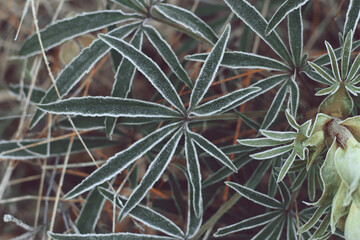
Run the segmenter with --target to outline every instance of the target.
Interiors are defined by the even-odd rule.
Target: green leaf
[[[137,4],[136,5],[136,1],[130,0],[110,0],[112,1],[126,7],[136,11],[139,12],[144,12],[144,9],[140,6]]]
[[[278,147],[263,151],[263,152],[258,153],[250,155],[252,158],[260,160],[267,159],[282,155],[283,154],[293,149],[293,144],[289,144],[291,145],[287,145]]]
[[[340,74],[338,65],[336,56],[334,51],[330,44],[326,41],[325,42],[325,43],[328,53],[330,57],[331,63],[332,71],[334,75],[336,80],[339,82],[343,81],[342,80]]]
[[[297,134],[296,132],[288,131],[277,131],[267,130],[261,129],[260,132],[263,135],[273,140],[284,141],[293,140],[296,138]]]
[[[307,175],[307,171],[306,168],[303,168],[298,174],[293,182],[291,188],[289,188],[293,191],[295,191],[300,188],[303,183],[305,180]]]
[[[22,89],[19,84],[15,85],[11,84],[9,85],[9,89],[13,95],[14,94],[18,99],[21,99],[21,97],[24,93],[27,98],[30,87],[29,85],[24,85]],[[42,88],[34,87],[33,86],[30,99],[30,103],[39,103],[45,94],[45,92]]]
[[[224,166],[225,167],[222,167],[218,170],[212,174],[206,179],[202,182],[202,187],[204,188],[219,182],[219,181],[223,180],[228,176],[234,172],[228,168]],[[247,153],[245,153],[238,156],[232,161],[233,163],[236,167],[238,169],[242,168],[243,166],[252,161],[252,159],[248,157],[247,158]]]
[[[289,240],[297,240],[298,238],[296,231],[296,221],[290,212],[287,214],[287,218],[286,235],[286,239]]]
[[[255,138],[253,139],[244,139],[238,140],[238,143],[246,146],[255,147],[261,147],[276,146],[288,143],[292,140],[277,140],[266,138]]]
[[[89,47],[84,49],[72,62],[65,67],[65,68],[59,75],[55,81],[56,85],[61,97],[65,96],[72,88],[74,86],[81,80],[84,75],[90,71],[97,61],[98,61],[111,49],[104,42],[99,39],[93,42]],[[107,34],[109,34],[118,38],[122,38],[126,37],[129,33],[139,26],[139,22],[131,24],[115,29]],[[47,90],[46,94],[41,101],[41,103],[49,103],[58,100],[58,96],[54,87],[54,85]],[[37,109],[31,121],[30,127],[34,127],[38,122],[44,115],[45,113],[38,109]]]
[[[222,228],[218,229],[216,233],[213,235],[216,237],[221,237],[232,233],[241,231],[254,228],[260,226],[261,226],[269,222],[281,214],[281,211],[274,211],[270,212],[246,219],[242,221]]]
[[[86,13],[77,15],[71,18],[60,20],[48,26],[44,29],[40,31],[41,38],[43,45],[44,49],[47,50],[60,44],[65,41],[87,33],[101,29],[111,25],[120,23],[124,21],[136,18],[140,18],[140,16],[136,14],[126,14],[118,10],[102,10],[102,11]],[[28,57],[41,52],[40,43],[39,45],[37,33],[33,35],[24,42],[18,54],[23,57]]]
[[[176,108],[181,111],[185,111],[185,108],[181,100],[174,87],[166,76],[155,62],[150,58],[131,45],[120,39],[113,37],[109,35],[99,34],[99,36],[103,41],[116,50],[136,66],[138,69],[150,82],[159,92],[162,96]]]
[[[293,150],[286,160],[281,169],[278,177],[277,182],[278,182],[282,181],[285,176],[290,168],[295,159],[296,155],[295,151]]]
[[[278,182],[278,186],[280,191],[280,194],[282,198],[282,201],[285,207],[288,208],[291,203],[291,194],[289,190],[289,189],[284,182]]]
[[[318,221],[321,217],[325,211],[329,206],[330,205],[326,205],[318,208],[310,219],[302,226],[298,229],[298,234],[301,234],[307,231],[313,227]]]
[[[212,49],[207,58],[200,72],[190,97],[189,109],[190,111],[194,109],[203,97],[207,91],[214,79],[225,51],[226,45],[230,35],[230,25],[227,26],[222,35]]]
[[[193,88],[193,83],[179,61],[177,56],[175,54],[171,47],[163,38],[160,34],[154,27],[150,26],[144,26],[143,28],[148,38],[152,44],[157,50],[162,57],[171,69],[174,74],[184,83],[191,89]]]
[[[164,216],[145,206],[138,204],[134,209],[129,212],[129,215],[135,219],[152,228],[160,231],[171,236],[179,238],[183,238],[184,234],[180,228],[170,220]],[[114,193],[111,191],[101,187],[97,188],[103,196],[114,204]],[[128,201],[125,197],[116,196],[116,206],[121,209],[123,207],[123,203],[120,201]]]
[[[320,75],[330,83],[336,83],[336,80],[320,67],[320,66],[313,62],[309,62],[308,60],[308,64]]]
[[[130,61],[125,58],[123,58],[117,70],[111,94],[111,96],[116,97],[126,98],[131,90],[132,83],[136,70],[134,65]],[[105,128],[107,136],[111,136],[115,127],[116,123],[116,118],[111,117],[107,117],[104,122],[105,122]],[[143,38],[142,29],[138,29],[131,40],[131,44],[138,49],[142,48],[141,47]]]
[[[341,74],[343,80],[344,78],[344,81],[347,77],[350,61],[351,54],[352,40],[353,36],[352,35],[352,31],[349,31],[349,32],[346,37],[342,51],[341,66]]]
[[[174,173],[170,172],[169,173],[169,183],[171,190],[173,201],[174,199],[175,207],[176,207],[181,219],[185,219],[186,209],[186,203],[183,197],[183,192],[180,185],[179,181],[177,177]]]
[[[211,156],[218,160],[219,162],[230,169],[235,172],[237,171],[237,168],[236,167],[228,157],[218,148],[215,145],[199,134],[192,132],[190,133],[189,133],[193,141],[196,141],[194,142]]]
[[[248,101],[248,96],[261,90],[261,88],[257,87],[249,87],[247,88],[239,89],[228,94],[215,99],[205,103],[195,108],[191,113],[197,116],[210,116],[220,112],[230,106],[234,108]]]
[[[340,85],[339,83],[336,83],[331,86],[327,88],[322,89],[315,93],[315,96],[321,96],[326,95],[333,94],[339,89]]]
[[[273,219],[273,221],[268,224],[251,239],[252,240],[261,240],[269,238],[270,239],[278,240],[280,238],[277,236],[273,236],[273,234],[279,235],[278,234],[279,230],[279,226],[281,228],[284,223],[284,217],[283,215],[279,215],[279,216]]]
[[[288,35],[291,53],[292,53],[292,57],[294,61],[295,67],[299,67],[301,66],[301,62],[303,47],[303,28],[302,19],[301,8],[299,7],[300,8],[294,10],[288,14]],[[303,1],[306,2],[308,1]]]
[[[189,177],[189,180],[192,186],[193,192],[193,196],[192,196],[194,211],[196,215],[197,218],[201,217],[203,213],[203,202],[201,188],[201,175],[199,161],[196,150],[195,145],[189,133],[189,128],[185,133],[185,153],[187,165],[187,169]]]
[[[25,140],[17,141],[12,140],[6,141],[0,141],[0,159],[14,159],[23,160],[41,158],[46,158],[65,155],[67,153],[68,139],[62,139],[50,142],[50,151],[48,156],[47,151],[48,144],[47,139],[29,139]],[[90,149],[103,148],[109,146],[115,145],[116,143],[103,138],[85,137],[83,139],[86,145]],[[71,153],[81,152],[86,151],[79,139],[75,139],[72,145]],[[17,150],[17,151],[6,153],[4,152],[9,151],[20,147],[25,147],[27,148]],[[30,147],[26,147],[33,144],[36,144],[36,146]]]
[[[265,31],[267,24],[267,22],[255,7],[254,7],[245,0],[225,0],[225,2],[238,17],[242,20],[259,36],[285,61],[290,64],[292,63],[291,57],[285,45],[279,37],[275,32],[273,32],[266,36]]]
[[[344,29],[343,36],[347,36],[347,35],[350,31],[355,32],[360,16],[360,0],[351,0],[347,11],[345,24],[344,25]]]
[[[329,80],[323,77],[315,71],[309,70],[308,70],[301,71],[304,73],[311,79],[317,82],[327,85],[331,86],[334,83],[333,80],[329,81]]]
[[[101,116],[118,117],[122,116],[127,117],[146,117],[150,118],[154,117],[175,118],[181,117],[180,113],[172,109],[160,104],[139,100],[122,98],[94,96],[96,97],[82,97],[72,98],[54,103],[44,104],[38,104],[37,107],[48,112],[58,114],[72,114],[76,115],[97,117]]]
[[[175,238],[169,237],[160,236],[152,235],[139,234],[129,233],[122,233],[100,234],[57,234],[49,232],[48,233],[48,234],[52,239],[57,240],[90,240],[88,239],[95,240],[112,240],[116,239],[127,240],[176,240]]]
[[[261,126],[261,129],[266,129],[270,127],[270,126],[275,120],[278,114],[279,113],[285,99],[286,95],[288,91],[288,84],[286,83],[284,83],[280,88],[273,100],[271,105],[265,117]]]
[[[317,239],[324,235],[327,230],[330,223],[330,219],[331,215],[330,210],[321,222],[320,225],[313,235],[310,239],[310,240],[315,239]]]
[[[296,10],[305,4],[308,0],[286,0],[277,10],[270,20],[265,30],[265,34],[267,35],[272,32],[279,23],[291,12],[296,12]],[[298,31],[300,31],[300,29],[295,27],[299,25],[291,25],[292,28],[294,28]]]
[[[283,207],[281,203],[279,201],[264,194],[256,191],[252,189],[241,185],[236,183],[226,181],[225,184],[227,185],[233,189],[238,193],[249,200],[265,207],[267,207],[273,209],[282,209]]]
[[[316,192],[316,184],[315,179],[316,181],[315,174],[316,174],[315,167],[311,167],[309,170],[308,185],[308,193],[309,199],[312,203],[314,201]]]
[[[299,97],[300,93],[298,85],[295,80],[295,76],[292,76],[290,80],[288,81],[289,87],[290,99],[290,111],[293,116],[296,116],[298,108],[299,102]]]
[[[301,129],[300,128],[299,124],[296,121],[293,115],[291,115],[289,110],[288,108],[285,112],[285,115],[287,120],[291,127],[297,130]]]
[[[255,69],[259,68],[263,69],[279,71],[289,71],[290,69],[289,67],[277,60],[263,56],[255,54],[245,52],[237,51],[232,51],[230,52],[225,52],[224,56],[221,62],[221,66],[222,66],[234,69],[242,69],[240,68]],[[202,62],[206,60],[208,53],[201,53],[199,54],[189,55],[184,58],[191,61],[200,61]]]
[[[161,3],[154,6],[159,12],[167,18],[178,24],[183,26],[195,34],[204,38],[211,43],[214,44],[216,43],[218,39],[216,35],[212,29],[202,20],[191,12],[183,8],[174,5]]]
[[[99,168],[93,172],[79,184],[70,191],[63,197],[68,199],[73,198],[90,189],[102,183],[111,178],[122,171],[131,164],[138,158],[145,154],[157,144],[172,133],[178,126],[178,122],[170,125],[163,127],[159,129],[145,137],[139,140],[126,149],[109,158],[107,162]]]
[[[132,193],[124,206],[120,212],[118,218],[120,222],[142,199],[143,199],[147,192],[155,183],[161,176],[170,162],[172,158],[182,134],[182,129],[180,128],[163,147],[155,159],[152,161],[140,183]]]
[[[88,233],[92,233],[95,228],[96,225],[101,213],[105,200],[103,196],[100,193],[97,188],[93,188],[90,192],[87,197],[84,205],[82,208],[80,213],[76,221],[76,226],[80,233],[83,234]],[[109,184],[105,183],[101,187],[105,187]]]
[[[354,78],[356,75],[360,67],[360,54],[359,54],[354,61],[351,67],[348,75],[346,81],[350,82],[354,82],[352,81],[356,78]]]
[[[249,117],[244,114],[243,114],[240,112],[236,111],[236,112],[241,118],[244,123],[251,128],[258,131],[260,128],[260,124],[253,120]]]

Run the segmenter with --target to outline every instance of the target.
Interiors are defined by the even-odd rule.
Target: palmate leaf
[[[291,213],[290,211],[287,215],[287,219],[286,234],[286,239],[289,240],[297,240],[298,238],[298,236],[296,232],[296,218],[295,220]]]
[[[250,155],[252,158],[260,160],[273,158],[274,157],[279,156],[293,149],[293,144],[288,144],[290,145],[286,145],[270,149],[265,151]]]
[[[52,239],[57,240],[90,240],[88,239],[95,240],[113,240],[117,239],[126,240],[175,240],[178,238],[160,236],[152,235],[139,234],[129,233],[122,233],[100,234],[57,234],[49,232],[48,233],[48,234]]]
[[[349,73],[347,77],[347,81],[353,82],[352,81],[353,79],[357,73],[360,67],[360,54],[359,54],[354,61],[349,71]]]
[[[351,53],[352,41],[353,36],[351,30],[347,35],[345,41],[344,40],[344,45],[342,50],[341,67],[341,75],[343,80],[345,80],[347,76],[350,62]]]
[[[130,61],[125,58],[123,58],[119,66],[115,75],[115,79],[112,90],[111,96],[116,97],[126,98],[131,90],[132,83],[135,73],[136,69],[134,65]],[[116,123],[116,118],[110,117],[105,118],[105,128],[107,136],[111,136],[115,127]],[[143,38],[142,29],[138,29],[131,40],[131,44],[138,49],[142,48],[141,47]]]
[[[135,189],[130,196],[128,200],[122,209],[119,214],[119,221],[121,221],[139,202],[143,199],[147,192],[155,183],[161,176],[161,175],[165,170],[172,158],[182,134],[182,129],[180,128],[163,147],[157,156],[152,162],[148,168],[147,172],[145,174],[140,183]]]
[[[285,100],[288,90],[288,86],[287,82],[281,86],[279,90],[275,96],[269,109],[265,117],[261,126],[261,129],[266,129],[270,127],[270,126],[275,120]]]
[[[122,171],[131,164],[138,158],[145,154],[157,144],[172,133],[178,128],[178,123],[174,123],[161,128],[157,130],[145,137],[139,140],[124,150],[109,158],[107,162],[99,168],[93,172],[79,184],[66,194],[64,198],[68,199],[73,198],[86,191],[102,183],[111,178]]]
[[[294,10],[288,14],[288,33],[290,48],[294,62],[295,66],[298,67],[301,65],[301,61],[303,48],[303,26],[302,21],[301,8],[299,7],[300,8]]]
[[[136,66],[137,68],[150,82],[159,92],[162,96],[176,108],[181,111],[185,111],[185,108],[181,100],[174,87],[166,76],[161,70],[157,64],[150,58],[144,54],[134,47],[120,39],[113,37],[109,35],[99,34],[99,36],[103,41],[116,50]]]
[[[290,131],[278,131],[266,130],[262,129],[261,131],[260,129],[261,134],[271,139],[281,141],[286,141],[293,140],[296,138],[297,134],[296,132]]]
[[[221,62],[221,66],[222,66],[234,69],[244,68],[251,69],[255,69],[259,68],[268,70],[283,71],[289,71],[290,69],[288,66],[274,59],[259,55],[245,52],[235,51],[230,52],[225,52],[223,58]],[[209,53],[201,53],[199,54],[189,55],[184,58],[191,61],[205,61]]]
[[[100,60],[111,48],[101,40],[99,39],[93,42],[89,47],[84,49],[72,62],[68,64],[55,81],[56,85],[61,97],[65,96],[81,79],[86,73],[90,71],[96,62]],[[109,34],[118,38],[122,38],[126,37],[129,33],[139,26],[139,23],[132,23],[113,30]],[[41,103],[49,103],[58,100],[58,97],[54,86],[50,87],[41,101]],[[45,113],[38,109],[37,109],[31,121],[30,127],[34,127],[37,123],[44,115]]]
[[[193,83],[184,69],[180,63],[177,57],[169,44],[164,40],[160,34],[154,27],[150,26],[144,26],[143,28],[148,38],[152,44],[154,46],[165,61],[170,67],[174,74],[184,83],[191,89],[193,88]]]
[[[279,56],[289,64],[291,64],[292,60],[290,55],[285,45],[279,37],[275,32],[273,32],[266,36],[265,31],[267,24],[267,22],[259,12],[258,10],[245,0],[225,0],[225,2],[238,17],[242,20],[259,36],[276,52]]]
[[[150,118],[154,117],[173,118],[177,118],[182,117],[180,113],[172,109],[160,104],[139,100],[122,98],[97,96],[95,97],[84,97],[72,98],[54,103],[44,104],[38,104],[37,107],[47,112],[58,114],[73,114],[75,115],[99,117],[99,116],[118,117],[124,116],[125,117],[146,117]]]
[[[48,156],[47,151],[48,143],[45,141],[48,139],[26,139],[28,140],[14,141],[16,140],[4,141],[0,141],[0,159],[14,159],[23,160],[39,158],[45,158],[65,155],[67,152],[67,145],[69,141],[68,139],[63,139],[50,142],[50,151]],[[108,146],[112,146],[116,144],[116,143],[103,138],[85,137],[83,139],[89,149],[103,148]],[[72,145],[71,153],[81,152],[85,150],[79,139],[75,139]],[[4,153],[4,152],[22,147],[34,144],[42,142],[41,144],[12,152]]]
[[[282,234],[285,221],[285,217],[284,215],[280,215],[278,218],[276,218],[262,229],[258,234],[254,236],[251,240],[262,240],[267,238],[269,239],[280,240],[281,234]]]
[[[216,35],[212,29],[203,21],[198,17],[191,12],[185,9],[173,5],[161,3],[155,5],[155,9],[159,11],[163,15],[167,18],[183,26],[188,29],[193,33],[198,36],[204,38],[211,43],[214,44],[216,43],[218,39]]]
[[[134,10],[138,12],[144,12],[144,8],[140,5],[136,2],[138,1],[128,0],[110,0],[118,4],[126,7],[130,9]]]
[[[251,201],[252,201],[265,207],[267,207],[273,209],[282,209],[283,205],[279,201],[264,194],[256,191],[248,187],[243,186],[239,184],[227,181],[226,184],[227,185],[233,189],[238,193]]]
[[[357,24],[360,18],[360,0],[351,0],[350,2],[346,16],[346,20],[345,22],[343,36],[347,36],[347,35],[350,31],[355,32]]]
[[[192,193],[193,194],[192,199],[192,206],[194,207],[194,211],[196,215],[198,218],[202,216],[203,212],[203,203],[202,194],[201,187],[202,189],[201,182],[201,177],[200,166],[195,145],[189,133],[189,128],[185,133],[185,152],[187,164],[187,169],[191,186],[193,190]]]
[[[272,220],[281,214],[281,211],[272,211],[270,212],[246,219],[242,221],[222,228],[218,229],[216,233],[214,235],[215,237],[219,237],[227,235],[232,233],[241,231],[254,228],[260,226],[264,225]]]
[[[248,87],[248,88],[236,90],[228,94],[210,101],[203,104],[195,108],[191,113],[197,116],[208,116],[213,115],[220,112],[229,106],[233,106],[234,108],[246,102],[247,102],[248,98],[247,97],[253,93],[255,93],[261,90],[261,88],[257,87]]]
[[[303,225],[298,229],[298,234],[301,234],[307,231],[313,227],[318,221],[324,213],[325,211],[329,206],[330,205],[326,205],[318,208],[310,219]]]
[[[242,139],[238,140],[238,143],[242,145],[253,147],[265,147],[282,145],[283,144],[288,143],[293,140],[277,140],[269,138],[255,138],[253,139]]]
[[[278,182],[282,181],[285,176],[292,165],[296,157],[296,152],[293,150],[288,157],[282,167],[279,173],[279,175],[277,179],[277,183]]]
[[[343,81],[341,79],[339,68],[337,61],[337,59],[334,51],[331,45],[326,41],[325,42],[325,43],[328,53],[330,57],[331,63],[332,71],[334,75],[336,80],[339,82]]]
[[[201,100],[207,91],[214,79],[217,71],[222,60],[225,51],[226,45],[230,35],[230,25],[227,26],[222,35],[212,49],[207,58],[200,72],[190,97],[189,110],[190,114],[197,105]]]
[[[299,102],[299,96],[300,94],[299,87],[295,80],[295,76],[292,76],[290,80],[288,82],[289,86],[290,100],[289,104],[290,106],[290,111],[293,116],[296,116],[298,108]]]
[[[193,132],[189,133],[194,142],[211,156],[218,160],[222,165],[224,165],[236,173],[237,169],[236,167],[229,158],[218,148],[212,143],[208,140],[199,134]]]
[[[170,220],[162,215],[147,207],[140,204],[139,203],[136,207],[129,212],[130,216],[139,221],[152,228],[160,231],[171,236],[179,238],[183,238],[184,234],[180,228]],[[114,204],[114,193],[104,188],[100,187],[98,189],[103,196]],[[116,196],[116,205],[119,209],[123,207],[122,201],[127,201],[125,197]]]
[[[290,12],[294,11],[302,6],[309,1],[307,0],[286,0],[277,10],[270,20],[265,30],[265,34],[267,35],[272,32],[275,28]],[[297,29],[297,31],[300,31],[300,29]],[[295,26],[293,26],[291,27],[295,28]]]
[[[91,190],[91,191],[88,195],[79,215],[76,221],[76,226],[77,228],[81,234],[90,233],[94,230],[101,213],[105,199],[100,193],[97,188],[95,188]],[[101,187],[106,187],[108,183],[104,183]]]
[[[141,18],[141,16],[134,14],[128,14],[124,13],[119,10],[102,10],[102,11],[86,13],[77,15],[75,17],[58,21],[48,26],[44,29],[40,31],[40,33],[44,49],[47,50],[51,48],[60,44],[65,41],[87,33],[93,31],[106,27],[110,25],[117,24],[124,21],[133,19],[137,18]],[[41,52],[40,44],[39,43],[37,34],[34,34],[24,42],[20,50],[19,55],[23,57],[27,57]]]

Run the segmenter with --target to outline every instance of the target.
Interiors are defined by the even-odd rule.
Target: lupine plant
[[[7,168],[0,186],[0,199],[5,204],[13,204],[5,197],[16,164],[40,162],[40,186],[34,228],[5,212],[4,222],[14,222],[28,231],[18,238],[85,239],[311,239],[358,239],[360,235],[360,120],[358,114],[360,86],[360,55],[354,56],[360,44],[356,34],[360,13],[360,0],[351,0],[343,6],[345,15],[340,17],[338,41],[329,33],[324,35],[332,38],[316,46],[324,53],[314,57],[311,49],[304,49],[310,18],[319,14],[311,8],[320,2],[304,0],[287,0],[269,6],[274,15],[260,11],[268,8],[269,1],[219,0],[209,4],[196,0],[192,11],[181,1],[143,0],[108,0],[100,11],[87,12],[53,22],[39,30],[34,0],[26,0],[23,18],[31,8],[36,31],[22,42],[15,59],[24,66],[20,83],[9,85],[9,91],[26,104],[14,139],[0,141],[0,156]],[[36,65],[40,66],[43,57],[51,83],[47,89],[36,87]],[[50,54],[57,49],[70,56],[61,71],[53,74]],[[108,95],[91,88],[92,84],[99,86],[105,82],[112,82]],[[51,222],[47,222],[50,195],[53,190],[55,197]],[[107,76],[92,77],[97,68],[109,64]],[[148,88],[139,94],[135,84],[142,79]],[[59,161],[63,161],[59,183],[55,176]],[[47,186],[46,203],[42,209],[43,186]],[[38,224],[40,212],[44,215],[42,224]],[[84,165],[90,169],[73,171],[70,166],[81,170]],[[92,43],[81,45],[86,37]],[[83,178],[67,176],[76,173]]]

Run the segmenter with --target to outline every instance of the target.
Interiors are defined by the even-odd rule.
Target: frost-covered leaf
[[[99,39],[93,42],[89,47],[84,49],[71,63],[66,66],[64,70],[60,73],[56,80],[55,80],[57,88],[61,97],[65,96],[82,78],[85,74],[89,72],[95,64],[98,61],[110,50],[109,46]],[[113,36],[119,38],[124,38],[139,25],[138,21],[137,23],[129,24],[116,29],[108,33]],[[46,94],[41,101],[41,103],[49,103],[58,100],[58,96],[54,87],[54,85],[47,90]],[[37,109],[31,121],[31,127],[34,127],[38,122],[44,115],[45,113],[38,109]]]
[[[336,80],[339,82],[343,81],[341,79],[339,68],[337,61],[337,59],[334,51],[331,45],[326,41],[325,42],[325,43],[328,53],[330,57],[331,63],[332,71],[334,75]]]
[[[154,229],[158,230],[166,234],[170,235],[174,237],[183,238],[184,234],[180,228],[170,220],[164,216],[145,206],[139,204],[129,212],[129,215],[135,219]],[[98,188],[102,195],[106,197],[106,199],[113,203],[114,199],[114,194],[113,192],[101,187]],[[121,209],[123,206],[123,202],[125,202],[128,200],[125,198],[120,196],[116,196],[116,206]]]
[[[120,211],[118,219],[121,221],[144,197],[148,191],[155,183],[161,176],[161,175],[165,170],[172,158],[182,134],[182,129],[179,129],[164,146],[156,157],[151,163],[146,172],[139,185],[135,189],[130,196],[128,200]]]
[[[157,130],[145,137],[139,140],[124,150],[109,158],[107,162],[99,168],[93,172],[79,184],[66,194],[64,198],[70,199],[104,182],[119,173],[123,170],[138,158],[145,154],[157,144],[172,133],[178,126],[178,122],[170,125],[163,127]]]
[[[296,232],[296,218],[295,220],[291,213],[288,213],[287,216],[286,237],[286,239],[289,240],[297,240],[298,238],[298,236]]]
[[[102,11],[86,13],[77,15],[71,18],[60,20],[48,26],[40,31],[41,38],[43,45],[44,49],[47,50],[53,47],[58,45],[67,40],[87,33],[93,31],[106,27],[110,25],[117,24],[124,21],[136,18],[140,18],[140,16],[136,14],[126,14],[118,10],[102,10]],[[40,44],[39,43],[37,34],[36,33],[33,35],[24,42],[20,50],[19,55],[23,57],[27,57],[41,52]]]
[[[275,27],[291,12],[294,11],[304,5],[309,0],[287,0],[283,2],[283,3],[277,10],[270,20],[266,28],[265,33],[267,35],[272,32]],[[297,29],[297,31],[300,31],[301,30],[295,27],[297,26],[293,26],[291,27]]]
[[[92,233],[95,228],[96,225],[101,213],[105,200],[105,199],[100,193],[97,188],[93,188],[88,195],[79,215],[76,220],[76,226],[79,231],[81,234]],[[101,187],[106,187],[108,183],[104,183]]]
[[[303,225],[298,229],[298,234],[302,234],[302,233],[307,231],[313,227],[318,221],[324,213],[325,211],[329,206],[330,205],[326,205],[318,208],[310,219]]]
[[[140,5],[136,2],[138,1],[128,0],[110,0],[112,1],[128,8],[134,10],[138,12],[144,12],[144,8]]]
[[[69,140],[67,139],[62,139],[50,142],[50,152],[47,156],[47,148],[48,146],[47,139],[29,139],[25,140],[17,141],[13,140],[5,141],[0,141],[0,159],[16,159],[23,160],[39,158],[45,158],[57,156],[61,156],[66,154]],[[117,143],[103,138],[85,137],[83,139],[88,149],[104,148],[105,147],[114,145]],[[75,139],[72,145],[71,153],[81,152],[85,150],[79,139]],[[26,148],[11,152],[7,153],[4,152],[19,148],[21,147],[26,147]],[[36,146],[30,147],[25,146],[36,144]]]
[[[272,211],[270,212],[246,219],[242,221],[222,228],[218,229],[216,233],[214,235],[215,237],[219,237],[227,235],[232,233],[241,231],[254,228],[260,226],[261,226],[269,222],[281,214],[281,211]]]
[[[347,81],[353,82],[352,81],[358,72],[358,71],[360,67],[360,54],[359,54],[354,61],[349,71],[349,73],[347,77]]]
[[[177,118],[181,116],[179,112],[160,104],[140,100],[111,97],[102,97],[84,97],[72,98],[53,103],[45,104],[38,104],[37,107],[48,112],[58,114],[69,114],[94,117],[104,116],[115,117],[146,117],[150,118],[154,117]]]
[[[100,234],[57,234],[49,232],[48,233],[48,234],[52,239],[57,240],[113,240],[117,239],[126,240],[177,240],[175,239],[177,238],[152,235],[139,234],[129,233],[123,233],[125,232],[120,233]]]
[[[113,37],[109,35],[99,34],[99,36],[103,41],[116,50],[136,66],[137,68],[150,82],[159,92],[162,96],[176,108],[181,111],[185,111],[185,108],[181,100],[174,87],[166,76],[159,67],[153,60],[131,45],[120,39]]]
[[[211,156],[215,158],[222,164],[226,166],[235,172],[237,171],[237,168],[236,167],[228,157],[218,148],[215,145],[199,134],[192,132],[190,134],[191,138],[195,141],[195,143],[199,146]]]
[[[293,150],[286,160],[281,169],[279,173],[279,175],[277,181],[278,182],[282,181],[285,176],[290,168],[295,159],[296,155],[295,151]]]
[[[319,74],[325,79],[329,82],[334,83],[336,83],[336,80],[332,77],[334,76],[331,76],[319,66],[313,62],[308,62],[309,65]]]
[[[290,48],[294,62],[295,66],[299,67],[300,65],[301,67],[301,62],[303,47],[303,28],[302,19],[301,8],[299,7],[299,8],[294,10],[288,14],[288,33]]]
[[[267,150],[265,150],[265,151],[250,155],[252,158],[260,160],[265,159],[273,158],[274,157],[279,156],[293,149],[293,144],[289,144],[291,145],[287,145],[274,148]]]
[[[334,83],[332,79],[331,81],[325,78],[321,75],[319,74],[315,71],[313,71],[309,69],[302,71],[304,73],[311,79],[322,84],[324,84],[330,86]]]
[[[340,85],[339,83],[336,83],[327,88],[322,89],[315,93],[315,96],[321,96],[326,95],[333,94],[339,89]]]
[[[347,11],[345,24],[344,25],[344,29],[343,36],[347,36],[347,35],[350,31],[355,32],[360,16],[360,0],[351,0]]]
[[[244,197],[262,206],[274,209],[282,209],[282,205],[279,201],[264,194],[256,191],[248,187],[243,186],[239,184],[227,181],[226,184],[227,185],[233,189],[238,193]]]
[[[288,81],[289,86],[290,100],[289,98],[290,104],[290,111],[293,116],[296,116],[298,108],[299,102],[299,98],[300,94],[299,87],[295,80],[295,76],[292,76],[290,80],[291,81]]]
[[[170,67],[174,74],[184,83],[191,89],[193,88],[193,83],[179,61],[177,56],[175,54],[171,47],[163,38],[157,30],[151,26],[144,26],[143,28],[148,38],[152,44],[157,50],[162,57]]]
[[[193,110],[201,100],[207,91],[214,79],[225,51],[226,45],[230,35],[230,25],[228,25],[219,39],[209,54],[202,68],[196,81],[192,92],[190,98],[189,111]]]
[[[228,94],[210,101],[203,104],[195,108],[191,113],[198,116],[208,116],[213,115],[220,112],[229,106],[233,106],[234,108],[244,103],[249,99],[246,97],[261,90],[261,88],[257,87],[247,87],[249,88],[240,89],[232,92]],[[234,104],[236,103],[237,105]]]
[[[280,141],[284,141],[293,140],[296,138],[297,134],[296,132],[288,131],[277,131],[267,130],[261,129],[260,132],[263,135],[271,139]]]
[[[253,147],[260,147],[277,146],[283,144],[288,143],[293,140],[278,140],[267,138],[255,138],[253,139],[242,139],[238,140],[238,143],[242,145]]]
[[[345,80],[347,76],[349,67],[351,54],[352,40],[353,36],[352,35],[352,31],[349,31],[344,42],[344,45],[342,50],[341,67],[341,73],[342,79],[344,79]]]
[[[273,100],[271,105],[265,117],[261,126],[261,129],[266,129],[270,127],[270,126],[275,120],[282,106],[285,99],[286,95],[288,91],[288,84],[286,83],[284,83],[280,88]]]
[[[267,21],[263,17],[256,8],[251,5],[248,1],[244,0],[225,0],[225,2],[238,17],[242,20],[259,36],[285,61],[290,64],[292,63],[291,57],[284,43],[275,32],[273,32],[266,36],[265,31],[267,25]]]
[[[167,18],[184,27],[202,38],[204,38],[211,43],[214,44],[216,43],[218,39],[216,35],[212,29],[201,19],[191,12],[183,8],[174,5],[161,3],[162,4],[156,4],[155,7],[157,10]]]
[[[192,205],[197,218],[201,217],[203,213],[203,203],[201,187],[201,176],[199,160],[197,156],[197,152],[193,140],[191,139],[191,135],[189,134],[189,130],[188,128],[185,134],[185,153],[187,165],[187,169],[189,177],[189,180],[193,190],[192,203]]]
[[[224,56],[221,62],[221,66],[223,66],[234,69],[246,68],[249,69],[255,69],[259,68],[263,69],[279,71],[288,71],[291,69],[284,64],[274,59],[259,55],[245,52],[237,51],[230,52],[225,52]],[[191,61],[200,61],[202,62],[206,60],[208,53],[201,53],[199,54],[189,55],[184,58]]]
[[[111,96],[116,97],[126,98],[131,90],[132,84],[133,79],[136,71],[135,67],[130,61],[125,58],[123,58],[119,66],[115,75],[115,79],[112,90]],[[138,49],[142,48],[141,47],[143,38],[142,29],[138,29],[131,40],[131,44]],[[111,136],[116,124],[116,118],[110,117],[105,118],[105,128],[107,136]]]

